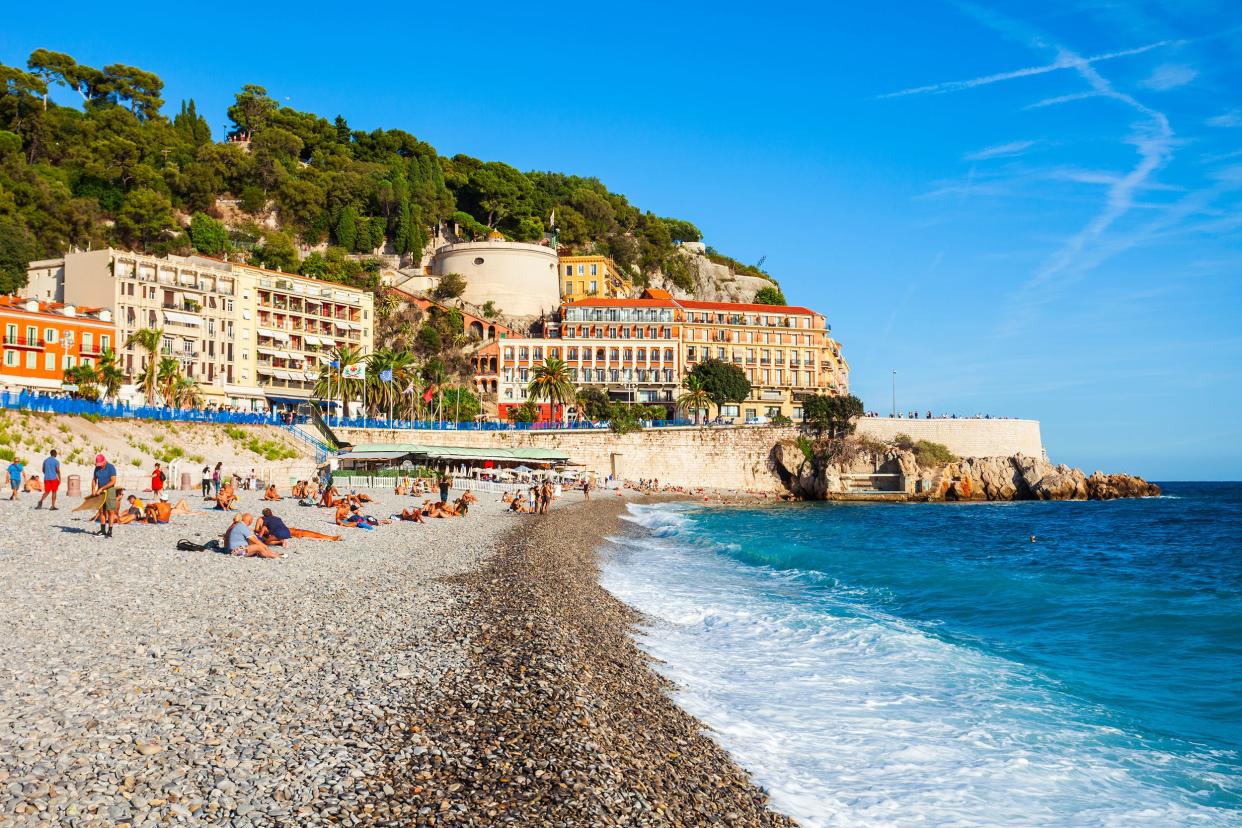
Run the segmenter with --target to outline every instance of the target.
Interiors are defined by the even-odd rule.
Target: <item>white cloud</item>
[[[1206,121],[1207,125],[1215,127],[1227,128],[1242,127],[1242,110],[1234,109],[1210,118]]]
[[[1189,84],[1198,76],[1198,71],[1192,67],[1184,64],[1170,64],[1166,63],[1156,67],[1148,78],[1141,82],[1142,87],[1156,91],[1168,91]]]
[[[1015,156],[1022,154],[1040,142],[1035,140],[1020,140],[992,146],[965,155],[964,159],[968,161],[980,161],[994,158]]]
[[[1169,45],[1180,45],[1182,41],[1165,40],[1134,48],[1087,57],[1062,53],[1053,63],[983,76],[967,80],[947,82],[911,88],[879,96],[880,99],[892,98],[931,93],[940,94],[964,90],[1008,80],[1044,74],[1065,69],[1079,69],[1085,65],[1139,54]]]

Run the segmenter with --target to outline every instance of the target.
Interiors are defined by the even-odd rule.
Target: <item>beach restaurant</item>
[[[387,471],[408,472],[420,467],[452,475],[502,478],[518,473],[528,473],[534,471],[550,471],[570,465],[568,455],[554,450],[538,448],[475,448],[401,443],[403,444],[358,444],[336,457],[341,471],[347,474],[351,472],[366,474]]]

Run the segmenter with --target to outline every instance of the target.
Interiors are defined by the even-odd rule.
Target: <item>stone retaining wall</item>
[[[445,431],[362,429],[337,429],[339,438],[356,445],[367,443],[413,443],[442,446],[558,449],[600,476],[614,475],[618,479],[654,478],[672,485],[784,491],[769,463],[771,450],[778,441],[798,436],[796,427],[766,427],[664,428],[619,435],[604,431]],[[878,437],[891,437],[902,430],[914,438],[939,441],[961,456],[1009,455],[1020,452],[1037,457],[1042,455],[1038,421],[1016,420],[903,420],[885,418],[860,420],[859,431]]]

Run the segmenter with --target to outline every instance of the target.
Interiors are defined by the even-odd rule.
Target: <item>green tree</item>
[[[235,133],[248,138],[257,130],[265,126],[278,108],[277,102],[270,97],[264,87],[247,83],[235,97],[235,103],[227,109],[227,114],[236,127]]]
[[[264,233],[263,245],[254,249],[252,253],[252,259],[261,262],[266,267],[296,274],[300,263],[297,251],[291,235],[285,232],[272,230]]]
[[[567,423],[568,416],[568,404],[576,399],[575,387],[570,378],[570,368],[566,363],[557,358],[550,357],[534,367],[528,386],[528,397],[533,401],[547,400],[550,404],[553,418],[557,406],[562,407],[562,416]]]
[[[575,401],[582,418],[593,421],[608,420],[611,412],[611,403],[606,392],[596,386],[585,386],[578,389]]]
[[[158,353],[162,342],[163,330],[156,328],[145,328],[134,331],[128,338],[126,342],[126,347],[138,347],[147,353],[146,368],[142,375],[142,382],[145,400],[148,405],[154,405],[157,375]]]
[[[864,414],[863,402],[854,395],[843,396],[827,395],[811,395],[803,401],[803,420],[818,432],[832,438],[840,438],[852,433],[856,427],[856,420]]]
[[[508,418],[511,422],[522,423],[532,423],[537,421],[540,415],[540,410],[537,404],[531,400],[527,400],[522,405],[510,408],[508,412]]]
[[[761,288],[756,292],[753,300],[754,304],[773,305],[783,306],[787,304],[784,294],[776,285],[769,285]]]
[[[201,253],[208,255],[218,255],[228,249],[229,245],[228,231],[222,223],[201,212],[197,212],[192,217],[189,230],[190,239],[196,250]]]
[[[12,294],[27,284],[27,269],[29,262],[37,258],[34,240],[24,226],[10,219],[0,218],[0,294]],[[0,200],[4,196],[0,190]]]
[[[719,406],[729,403],[740,403],[750,396],[752,387],[743,370],[736,365],[715,359],[709,359],[697,364],[690,374],[698,379],[702,387],[713,403]]]
[[[452,386],[438,388],[434,398],[435,410],[446,419],[461,422],[469,422],[474,420],[479,413],[480,407],[478,398],[467,388]]]
[[[115,400],[118,396],[124,381],[124,375],[119,366],[117,354],[110,349],[105,349],[100,356],[97,372],[98,379],[101,389],[103,400]]]
[[[84,363],[71,368],[64,369],[63,375],[64,383],[76,385],[76,396],[91,401],[98,401],[100,394],[98,385],[99,379],[95,369],[92,365]]]
[[[175,230],[177,226],[173,212],[172,205],[167,195],[149,189],[137,189],[127,195],[116,220],[116,226],[122,240],[132,246],[145,251],[167,233]]]
[[[439,280],[433,292],[434,298],[442,301],[450,299],[459,298],[464,292],[467,286],[465,278],[459,274],[453,273],[443,274]]]
[[[712,400],[700,378],[693,374],[686,376],[682,383],[684,391],[677,399],[677,408],[681,413],[692,413],[695,424],[699,424],[701,411],[709,410]]]

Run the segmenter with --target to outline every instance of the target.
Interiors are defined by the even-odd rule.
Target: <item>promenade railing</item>
[[[329,423],[334,429],[345,428],[354,428],[388,430],[476,431],[509,431],[606,430],[610,427],[608,421],[572,421],[568,423],[554,422],[517,423],[509,422],[460,422],[437,420],[409,420],[366,417],[340,418],[328,418]],[[694,425],[690,419],[672,419],[668,420],[642,420],[644,428],[684,427]]]
[[[65,415],[103,418],[198,422],[241,425],[285,425],[285,419],[279,415],[261,412],[232,412],[215,410],[156,406],[133,406],[122,403],[110,403],[71,398],[42,396],[37,394],[0,392],[0,407],[12,410],[23,410]]]

